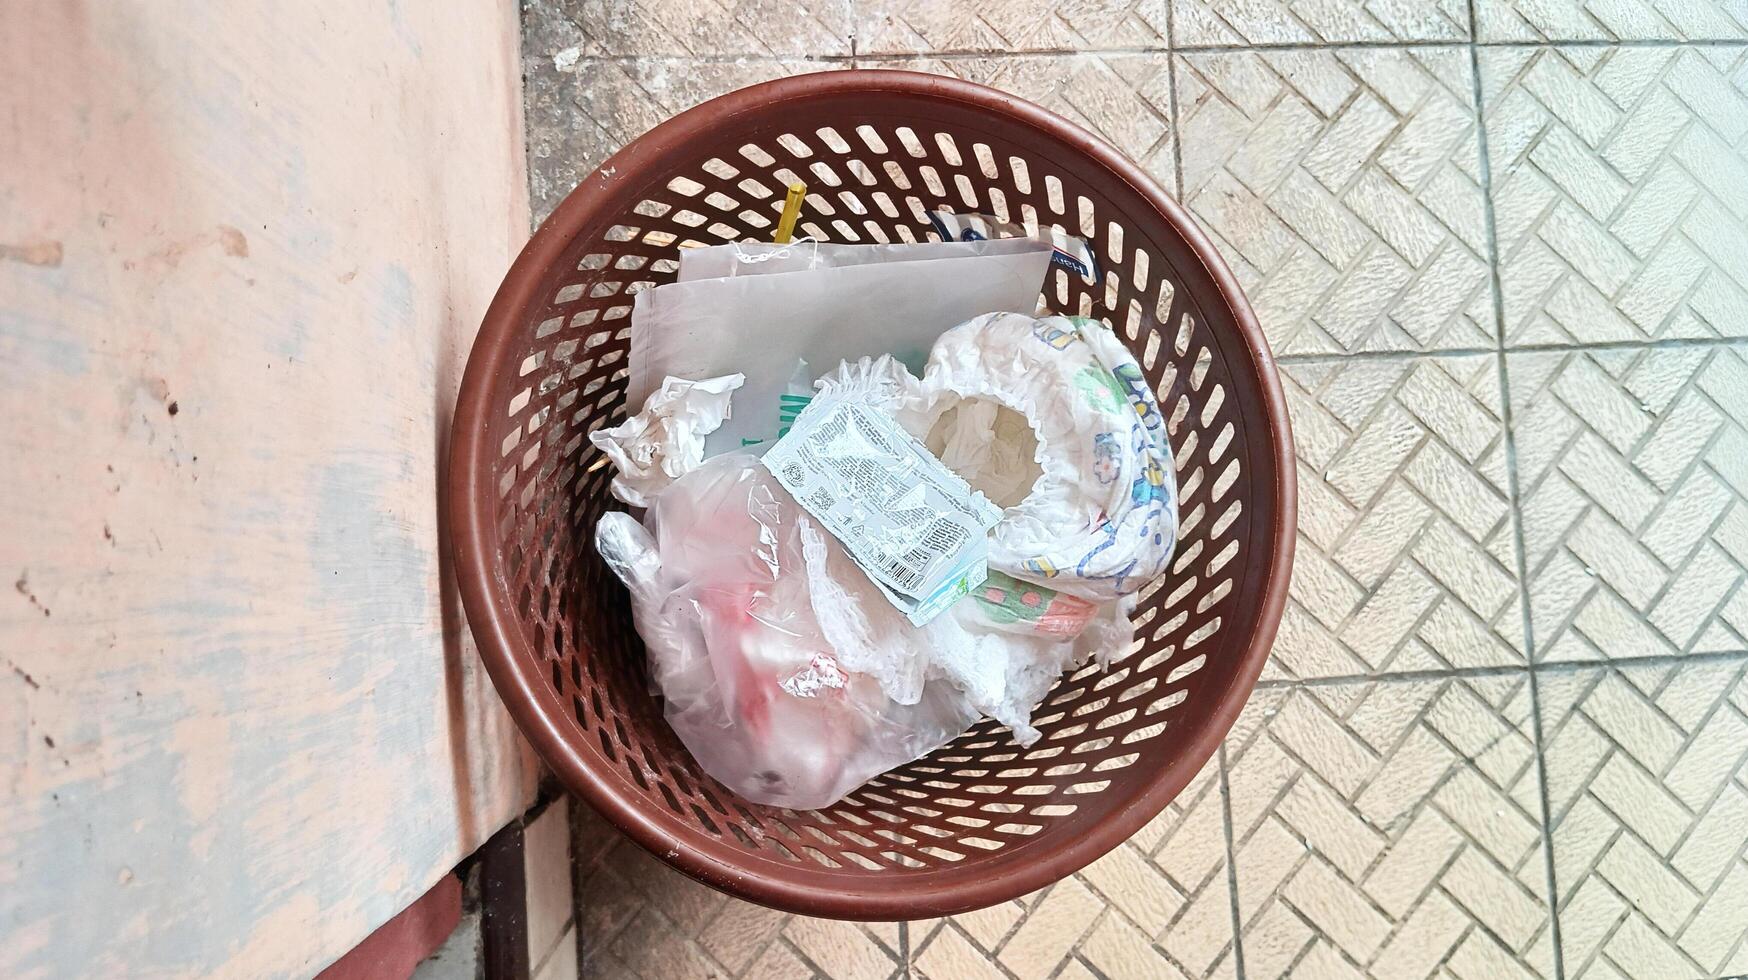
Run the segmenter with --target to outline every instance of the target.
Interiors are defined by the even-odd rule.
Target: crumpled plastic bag
[[[648,507],[652,498],[681,475],[698,467],[703,458],[705,437],[730,416],[732,394],[744,384],[745,375],[736,374],[696,381],[668,377],[645,403],[643,409],[619,425],[589,433],[590,442],[606,454],[618,471],[610,486],[615,497],[634,507]]]
[[[841,557],[841,548],[808,518],[753,455],[737,453],[715,457],[677,479],[653,500],[646,529],[625,513],[606,513],[596,527],[597,549],[631,591],[634,616],[646,646],[652,678],[664,696],[666,719],[706,772],[752,802],[801,809],[826,807],[879,773],[914,760],[953,739],[979,715],[959,690],[944,679],[918,683],[913,704],[892,699],[878,677],[847,667],[842,652],[852,651],[832,617],[875,605],[844,602],[844,594],[873,589],[866,581],[846,583],[839,577],[861,573]],[[864,635],[877,644],[876,630]]]

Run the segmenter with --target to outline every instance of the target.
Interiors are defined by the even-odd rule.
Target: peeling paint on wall
[[[483,674],[446,582],[437,526],[441,450],[462,362],[485,306],[527,229],[514,7],[324,3],[289,5],[39,4],[13,11],[0,40],[0,118],[18,139],[0,136],[0,441],[8,468],[0,518],[0,768],[0,977],[112,975],[299,976],[315,973],[420,894],[529,800],[534,764]]]

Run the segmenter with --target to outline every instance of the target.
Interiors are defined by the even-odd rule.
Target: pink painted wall
[[[0,57],[0,976],[311,975],[415,899],[531,797],[534,766],[478,665],[438,548],[438,473],[450,407],[473,330],[527,228],[515,4],[337,0],[235,3],[47,0],[6,5]]]

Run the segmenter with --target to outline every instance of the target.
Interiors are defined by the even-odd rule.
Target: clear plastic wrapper
[[[843,615],[864,615],[869,603],[844,601],[847,594],[873,591],[867,582],[840,582],[845,567],[831,556],[836,548],[752,455],[736,453],[714,458],[676,480],[654,500],[645,529],[625,514],[606,514],[597,527],[597,548],[631,590],[638,629],[645,640],[652,677],[664,697],[667,721],[708,773],[753,802],[803,809],[825,807],[875,775],[924,755],[957,735],[978,716],[975,707],[945,678],[916,684],[914,704],[893,700],[879,677],[846,667],[826,629],[844,630]],[[824,627],[815,606],[825,606],[832,627]]]

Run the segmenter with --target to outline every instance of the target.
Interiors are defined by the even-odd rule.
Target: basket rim
[[[967,911],[1026,895],[1083,868],[1131,837],[1176,797],[1213,755],[1241,711],[1267,659],[1286,603],[1295,542],[1297,502],[1294,456],[1286,399],[1269,345],[1233,273],[1183,207],[1132,161],[1095,135],[1044,108],[992,88],[955,78],[894,69],[844,69],[776,79],[739,89],[675,115],[620,149],[575,187],[532,235],[501,282],[472,345],[453,416],[447,479],[449,546],[466,617],[488,674],[518,728],[560,781],[638,844],[692,877],[738,897],[782,910],[843,919],[900,920]],[[769,874],[731,858],[739,849],[701,847],[663,827],[664,817],[596,775],[558,721],[565,708],[546,686],[516,619],[509,584],[498,569],[495,489],[489,485],[493,453],[486,437],[494,378],[499,377],[545,271],[625,182],[667,153],[745,113],[778,103],[878,92],[956,103],[1046,132],[1124,182],[1172,225],[1215,285],[1249,354],[1261,397],[1260,413],[1273,437],[1275,509],[1265,518],[1272,521],[1271,559],[1262,582],[1263,596],[1250,640],[1223,692],[1207,724],[1183,742],[1173,757],[1141,791],[1088,831],[1043,853],[1027,853],[1023,846],[961,863],[882,878],[865,873],[809,868],[805,874]]]

